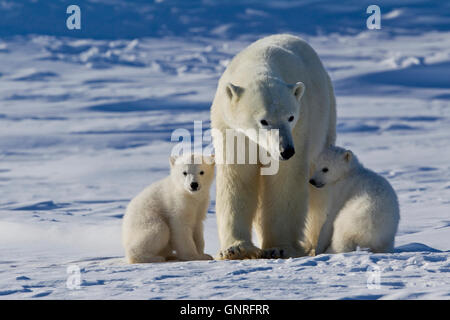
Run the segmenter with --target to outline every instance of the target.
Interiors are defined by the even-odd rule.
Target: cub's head
[[[277,78],[265,76],[254,80],[247,85],[239,86],[235,84],[229,83],[225,86],[225,94],[228,104],[224,111],[224,115],[227,125],[231,128],[244,133],[253,141],[255,137],[247,133],[252,132],[261,133],[260,129],[270,130],[274,129],[279,131],[277,135],[275,131],[268,131],[268,137],[263,139],[258,135],[258,141],[254,141],[270,153],[273,158],[283,160],[287,160],[295,154],[295,150],[292,132],[299,118],[300,112],[300,102],[305,90],[305,86],[301,81],[294,84],[287,84]]]
[[[186,191],[191,194],[196,194],[202,191],[209,193],[209,189],[214,177],[214,156],[189,155],[177,156],[171,156],[170,161],[171,171],[170,175],[176,186],[182,187]]]
[[[336,182],[347,174],[351,170],[354,165],[356,158],[351,151],[335,146],[331,146],[323,150],[321,153],[313,164],[313,172],[309,181],[310,184],[318,188],[321,188],[328,184]]]

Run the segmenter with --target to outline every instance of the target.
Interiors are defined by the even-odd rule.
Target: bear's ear
[[[297,83],[291,86],[292,91],[298,102],[301,99],[305,91],[305,85],[301,82],[297,82]]]
[[[228,98],[229,96],[230,101],[238,101],[241,96],[244,90],[242,87],[236,86],[231,83],[228,83],[226,87],[226,91]]]
[[[346,162],[350,162],[351,158],[352,160],[353,155],[351,151],[348,150],[344,152],[344,159]]]
[[[177,155],[173,155],[169,157],[169,159],[171,167],[173,167],[178,157]]]

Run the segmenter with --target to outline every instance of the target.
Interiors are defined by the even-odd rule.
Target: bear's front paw
[[[232,260],[253,259],[257,259],[262,258],[262,250],[250,244],[239,243],[241,244],[234,245],[226,249],[219,252],[217,259],[220,260]]]
[[[271,249],[267,249],[263,250],[263,256],[261,256],[265,259],[276,259],[283,258],[284,250],[280,248],[269,248]]]
[[[275,248],[264,249],[263,252],[262,258],[269,259],[276,259],[283,258],[281,259],[293,258],[298,257],[306,255],[305,254],[304,250],[300,249],[301,248],[297,249],[293,247],[273,247]]]

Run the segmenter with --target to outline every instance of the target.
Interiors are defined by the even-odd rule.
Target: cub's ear
[[[344,159],[346,162],[350,162],[351,158],[352,160],[353,154],[351,151],[348,150],[344,152]]]
[[[169,161],[172,168],[173,167],[178,157],[177,155],[173,155],[169,157]]]
[[[295,84],[290,86],[293,93],[297,100],[298,102],[301,99],[305,91],[305,86],[302,82],[298,82]]]
[[[228,83],[226,86],[226,91],[228,98],[229,96],[230,101],[234,101],[232,102],[238,101],[242,94],[244,90],[242,87],[236,86],[231,83]]]

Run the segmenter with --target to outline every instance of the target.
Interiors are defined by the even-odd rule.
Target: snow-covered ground
[[[449,5],[443,1],[404,1],[402,7],[396,7],[395,1],[379,1],[383,16],[381,30],[366,30],[366,5],[358,1],[344,1],[340,7],[326,2],[246,1],[236,4],[220,1],[169,1],[146,4],[142,1],[78,1],[91,14],[99,5],[103,11],[96,22],[86,14],[86,25],[82,32],[64,30],[66,1],[23,1],[0,1],[0,231],[0,298],[99,299],[309,299],[379,298],[396,299],[450,298],[450,48]],[[121,219],[128,201],[145,186],[169,173],[168,155],[174,144],[169,138],[176,128],[193,129],[193,120],[203,120],[203,130],[209,129],[209,109],[218,79],[232,56],[261,35],[285,31],[302,36],[316,49],[333,79],[338,103],[338,144],[351,148],[366,166],[384,175],[398,192],[401,208],[401,220],[394,254],[373,254],[362,251],[352,253],[281,260],[214,261],[137,265],[125,265],[120,239]],[[205,224],[206,251],[212,255],[218,252],[214,197]],[[67,289],[67,267],[76,265],[81,269],[81,290]],[[53,29],[31,14],[27,20],[21,20],[33,7],[35,15],[48,13]],[[108,15],[118,26],[103,30]],[[58,7],[62,8],[60,22],[57,18]],[[150,30],[142,27],[153,21]],[[379,276],[380,284],[372,283]]]

